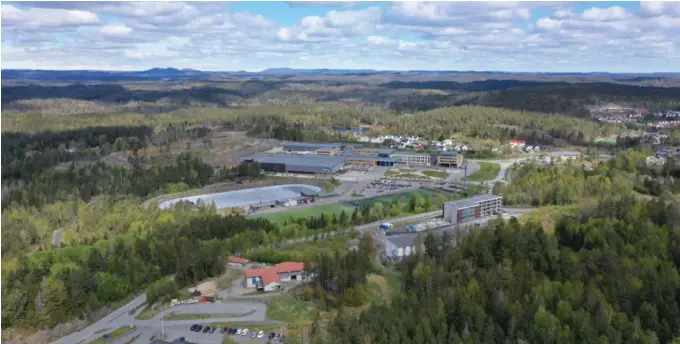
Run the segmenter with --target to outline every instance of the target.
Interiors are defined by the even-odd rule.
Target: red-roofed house
[[[510,146],[515,147],[513,146],[517,146],[521,147],[525,145],[527,143],[523,140],[510,140],[509,143]]]
[[[244,267],[249,261],[248,259],[241,257],[233,256],[229,256],[228,260],[228,264],[232,266],[240,267]]]
[[[304,273],[303,275],[304,268],[304,263],[296,262],[281,262],[283,263],[276,264],[274,268],[277,272],[282,281],[286,282],[293,280],[304,280]]]
[[[244,272],[244,282],[246,288],[256,288],[259,290],[270,291],[280,289],[282,282],[297,281],[303,281],[307,279],[307,275],[304,271],[304,263],[298,262],[283,262],[271,267],[256,269],[246,269]]]
[[[259,290],[268,291],[272,291],[276,290],[281,289],[281,280],[275,268],[264,268],[260,269],[249,269],[245,270],[244,274],[245,288],[255,288]]]

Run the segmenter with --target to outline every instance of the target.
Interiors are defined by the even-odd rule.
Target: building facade
[[[463,163],[463,155],[458,153],[454,151],[441,151],[437,158],[437,165],[443,167],[452,167],[459,168]]]
[[[345,156],[345,164],[350,165],[363,165],[382,166],[386,166],[390,167],[395,165],[395,159],[388,157],[381,157],[376,155],[372,156],[360,155]]]
[[[489,194],[485,194],[465,199],[445,202],[443,206],[443,216],[445,220],[453,224],[463,223],[484,217],[500,213],[503,203],[502,204],[503,197]]]
[[[391,260],[400,260],[411,255],[416,253],[419,250],[416,247],[416,241],[418,234],[416,233],[407,233],[405,234],[400,234],[388,236],[385,236],[385,253],[387,257]]]
[[[396,152],[392,154],[392,157],[397,164],[404,164],[418,166],[430,166],[432,161],[431,155],[426,153],[401,152],[400,152]]]

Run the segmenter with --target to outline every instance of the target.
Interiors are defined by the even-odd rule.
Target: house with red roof
[[[255,269],[246,269],[244,272],[244,284],[245,288],[254,288],[259,290],[268,291],[278,290],[282,288],[282,282],[299,281],[303,281],[307,280],[307,275],[304,270],[304,263],[298,262],[283,262],[270,267]]]
[[[231,266],[240,267],[244,267],[249,261],[248,259],[241,257],[233,256],[229,256],[228,259],[228,264]]]
[[[512,147],[519,146],[517,147],[521,147],[525,146],[526,142],[523,140],[516,140],[514,139],[509,141],[509,145]]]

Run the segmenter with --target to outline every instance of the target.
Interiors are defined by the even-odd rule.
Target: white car
[[[249,331],[246,327],[245,329],[243,329],[241,333],[243,336],[247,336],[247,335]]]
[[[257,334],[257,338],[262,338],[264,336],[264,332],[262,330]]]
[[[236,334],[237,335],[241,335],[242,333],[242,329],[238,328],[240,329],[237,329]]]

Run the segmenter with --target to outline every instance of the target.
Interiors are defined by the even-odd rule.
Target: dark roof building
[[[287,173],[300,173],[323,174],[334,174],[341,170],[344,166],[345,157],[337,156],[327,156],[305,155],[300,156],[260,154],[241,159],[241,162],[250,161],[256,161],[261,164],[262,169],[268,172]]]
[[[291,152],[305,151],[328,150],[338,150],[342,148],[342,144],[336,143],[316,143],[294,142],[290,142],[283,145],[283,150]]]

